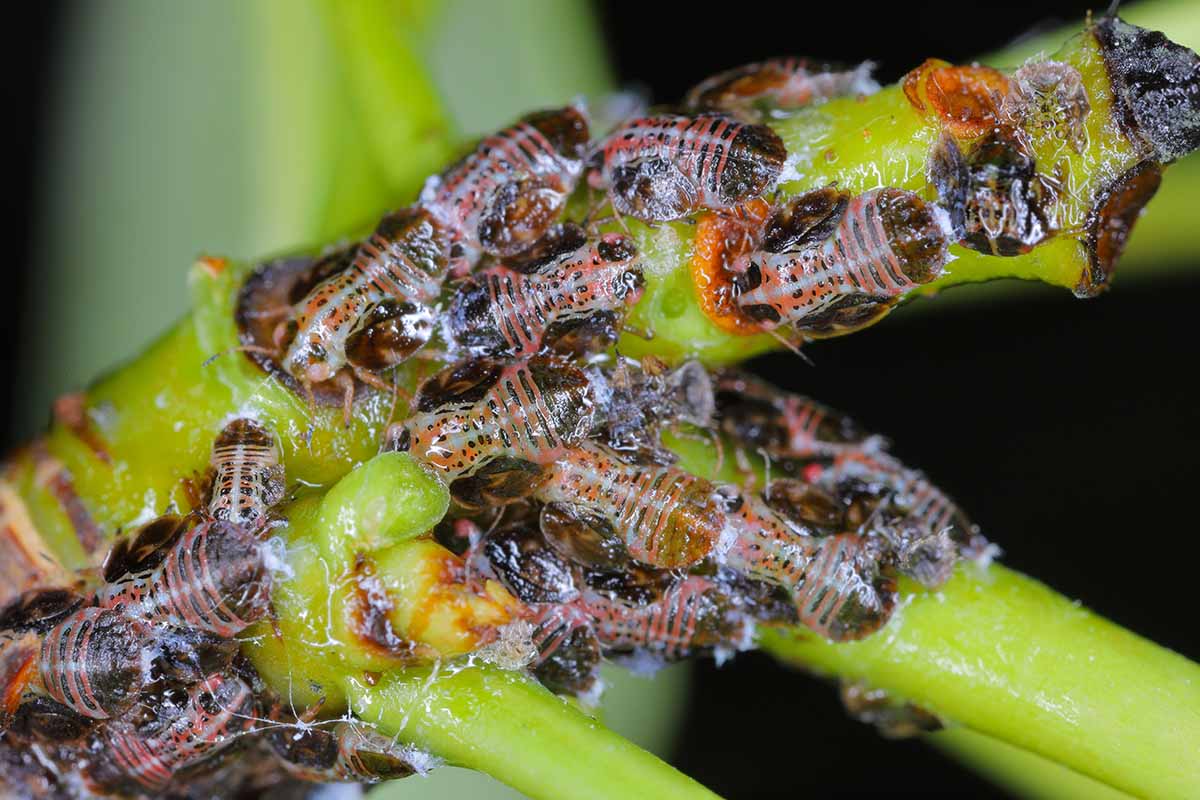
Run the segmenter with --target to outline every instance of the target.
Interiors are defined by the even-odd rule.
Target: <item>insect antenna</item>
[[[770,497],[771,479],[771,458],[768,452],[762,448],[758,448],[757,452],[764,459],[764,498],[769,501]]]
[[[264,354],[273,358],[279,355],[278,351],[274,349],[264,347],[260,345],[244,344],[220,351],[206,359],[201,366],[206,367],[219,358],[226,355],[237,352],[255,352]]]
[[[816,366],[811,358],[801,351],[799,346],[789,340],[776,329],[769,329],[766,332],[778,341],[783,346],[810,366]]]
[[[607,195],[602,195],[602,199],[598,204],[595,200],[595,195],[591,186],[586,187],[586,196],[588,208],[580,224],[587,232],[590,237],[596,235],[599,226],[616,219],[615,211],[607,217],[595,218],[592,216],[603,208],[607,199]]]

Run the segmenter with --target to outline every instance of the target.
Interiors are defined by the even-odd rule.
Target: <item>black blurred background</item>
[[[897,454],[938,481],[1004,549],[1004,563],[1038,578],[1126,627],[1194,659],[1200,658],[1200,630],[1194,614],[1195,518],[1186,502],[1200,475],[1192,459],[1200,417],[1193,394],[1194,348],[1189,344],[1200,273],[1194,264],[1177,264],[1176,277],[1123,283],[1099,299],[1082,303],[1061,290],[1032,288],[966,303],[934,299],[932,308],[902,310],[870,331],[809,347],[815,368],[784,354],[762,358],[754,368],[782,387],[811,395],[891,437]],[[846,61],[875,60],[881,82],[891,82],[928,55],[959,61],[999,48],[1032,30],[1082,18],[1089,4],[1062,0],[966,6],[961,1],[918,4],[763,4],[598,6],[619,80],[648,86],[656,100],[670,100],[710,72],[769,55],[795,54]],[[721,668],[699,664],[687,724],[673,762],[726,798],[872,795],[999,796],[994,788],[918,742],[887,742],[843,715],[831,686],[797,677],[765,657],[750,653]],[[16,443],[7,421],[18,386],[10,363],[21,347],[21,296],[38,278],[28,272],[38,159],[64,6],[48,2],[27,6],[19,29],[10,25],[4,46],[8,144],[5,241],[9,242],[8,312],[0,317],[8,377],[0,391],[0,418],[5,448]]]

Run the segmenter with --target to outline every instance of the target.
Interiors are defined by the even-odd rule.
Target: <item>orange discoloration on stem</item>
[[[0,724],[16,712],[26,689],[34,680],[37,672],[36,665],[41,646],[40,637],[35,633],[29,632],[16,638],[0,643]]]
[[[25,591],[37,587],[66,586],[72,581],[61,563],[52,555],[35,527],[25,503],[15,489],[8,482],[0,481],[0,550],[5,556],[0,565],[0,608],[7,605]]]
[[[762,332],[759,323],[743,314],[736,304],[733,283],[735,274],[729,267],[738,257],[751,251],[755,244],[748,231],[760,229],[770,212],[770,205],[759,197],[739,207],[740,219],[727,214],[711,212],[704,214],[698,221],[690,265],[698,303],[709,318],[724,331],[739,335],[752,335]]]
[[[390,606],[386,616],[391,630],[404,639],[417,643],[433,654],[445,657],[469,653],[496,637],[496,628],[512,621],[521,610],[517,601],[495,581],[486,581],[481,584],[468,579],[462,560],[432,540],[422,539],[406,542],[378,555],[379,585],[385,590]]]
[[[34,465],[34,484],[47,491],[55,498],[70,521],[79,544],[88,556],[94,556],[106,539],[76,490],[72,476],[63,463],[50,453],[44,440],[39,439],[30,446],[30,452]]]
[[[93,428],[87,410],[87,396],[81,392],[60,395],[53,404],[53,414],[56,421],[82,441],[95,456],[105,464],[111,466],[112,460],[105,443]]]
[[[227,269],[230,263],[228,259],[223,257],[207,256],[202,256],[197,261],[197,265],[207,273],[212,278],[216,278]]]
[[[438,654],[427,646],[399,634],[393,626],[390,617],[395,607],[392,597],[387,593],[377,575],[374,563],[363,556],[355,563],[351,594],[346,609],[350,630],[357,638],[356,644],[379,655],[394,659],[399,663],[415,663],[432,659]]]
[[[902,81],[903,91],[910,102],[919,112],[935,114],[944,129],[958,138],[971,138],[982,135],[995,126],[1000,106],[1010,90],[1008,78],[996,69],[979,65],[955,66],[943,60],[930,58],[907,74]]]

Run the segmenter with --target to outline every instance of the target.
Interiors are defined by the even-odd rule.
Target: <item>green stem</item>
[[[389,674],[373,687],[351,679],[345,687],[356,715],[375,723],[389,735],[396,735],[440,755],[452,764],[483,771],[531,797],[552,800],[611,800],[712,798],[716,796],[686,776],[616,734],[524,675],[486,666],[447,666],[435,677],[429,669],[414,669]]]
[[[966,728],[952,727],[924,737],[927,743],[971,767],[1014,794],[1032,800],[1128,800],[1129,795],[1047,759]]]
[[[798,630],[764,629],[760,637],[760,646],[780,658],[818,673],[864,681],[973,730],[1046,757],[1134,795],[1161,798],[1194,798],[1200,785],[1200,761],[1196,757],[1200,734],[1200,667],[1177,654],[1122,629],[1033,580],[995,564],[986,570],[965,566],[937,593],[916,593],[884,631],[861,642],[834,645]]]

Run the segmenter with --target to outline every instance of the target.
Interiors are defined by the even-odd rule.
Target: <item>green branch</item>
[[[491,667],[448,667],[436,678],[426,668],[393,673],[373,687],[351,679],[346,686],[355,714],[379,725],[382,730],[435,752],[452,764],[483,771],[530,796],[558,800],[608,800],[716,798],[708,790],[611,731],[527,677]]]
[[[1015,795],[1033,800],[1128,800],[1129,795],[1054,762],[1027,751],[962,727],[952,727],[923,737],[927,743],[966,764]]]
[[[778,658],[814,671],[867,682],[973,730],[1039,754],[1133,795],[1160,798],[1193,798],[1200,783],[1200,762],[1195,758],[1200,737],[1200,666],[1110,623],[1037,582],[995,564],[985,571],[965,566],[935,595],[916,594],[884,631],[859,643],[834,645],[800,631],[764,630],[759,643]]]

